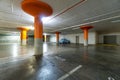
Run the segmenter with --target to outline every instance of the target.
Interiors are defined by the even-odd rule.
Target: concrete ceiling
[[[41,0],[49,4],[53,9],[53,14],[49,17],[47,18],[47,22],[45,22],[43,23],[44,27],[44,32],[52,32],[59,31],[65,33],[76,33],[81,32],[83,31],[79,29],[79,27],[84,25],[88,25],[95,26],[93,27],[95,28],[90,31],[107,32],[116,32],[116,31],[120,32],[120,0]],[[22,0],[0,0],[0,32],[2,28],[3,31],[8,30],[13,31],[11,30],[18,31],[17,28],[17,27],[24,26],[33,26],[34,18],[31,16],[22,11],[20,4]]]

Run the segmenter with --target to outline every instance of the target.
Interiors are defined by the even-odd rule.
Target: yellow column
[[[21,41],[21,45],[27,45],[27,40],[28,36],[27,33],[29,29],[28,28],[20,27],[17,29],[21,30],[21,36],[20,34]]]

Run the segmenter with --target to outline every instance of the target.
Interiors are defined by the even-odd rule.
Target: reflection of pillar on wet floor
[[[56,42],[58,46],[59,44],[59,36],[60,32],[55,32],[56,34]]]
[[[51,7],[47,4],[39,0],[23,0],[21,4],[23,10],[27,13],[33,16],[34,18],[34,25],[35,29],[34,34],[35,38],[34,36],[35,40],[34,38],[35,53],[35,56],[39,56],[43,54],[43,27],[41,19],[44,15],[44,17],[49,16],[53,13],[51,12],[53,12]]]
[[[83,59],[85,63],[88,62],[88,57],[89,59],[88,52],[88,47],[84,47]]]
[[[83,27],[79,27],[84,31],[84,46],[88,46],[88,30],[94,27],[90,26],[81,26]]]
[[[22,27],[18,27],[19,30],[21,30],[21,36],[20,34],[21,41],[21,45],[27,45],[27,40],[28,36],[27,33],[29,29],[29,28]]]

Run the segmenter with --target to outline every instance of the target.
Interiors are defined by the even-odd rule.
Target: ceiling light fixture
[[[93,19],[101,17],[112,14],[115,13],[113,14],[120,12],[120,10],[115,10],[117,11],[114,11],[107,13],[95,16],[90,18],[84,19],[84,21]]]
[[[75,27],[77,28],[72,28],[72,30],[80,29],[80,27]]]
[[[89,22],[76,25],[64,28],[60,29],[57,29],[49,32],[55,32],[56,31],[63,30],[76,27],[79,26],[88,25],[89,24],[98,23],[99,22],[108,20],[113,19],[120,17],[120,15],[116,16],[115,16],[102,19]]]
[[[47,23],[50,19],[50,17],[42,17],[41,19],[43,23]]]
[[[110,22],[115,23],[116,23],[120,22],[120,20],[115,20]]]
[[[43,33],[43,35],[47,35],[47,33]]]
[[[29,30],[34,30],[34,27],[32,26],[23,26],[25,27],[31,29]]]

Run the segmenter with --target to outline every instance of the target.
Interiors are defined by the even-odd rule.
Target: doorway
[[[116,40],[117,42],[117,37],[114,35],[110,35],[108,36],[104,36],[104,44],[117,44],[117,43]]]
[[[79,36],[76,36],[76,44],[79,44]]]

